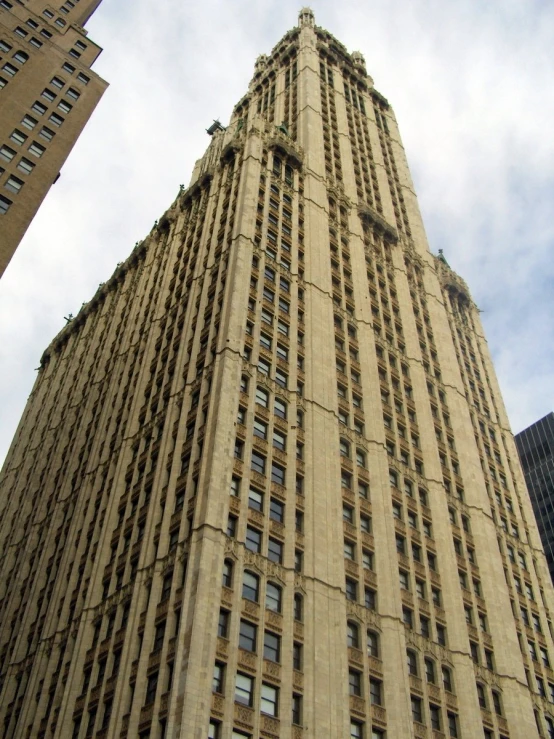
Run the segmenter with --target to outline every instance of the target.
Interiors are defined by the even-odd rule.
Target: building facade
[[[102,50],[87,35],[84,26],[102,0],[0,0],[0,276],[2,275],[50,187],[57,179],[64,163],[106,88],[108,84],[89,69]]]
[[[552,412],[515,436],[515,440],[530,497],[548,564],[551,577],[554,577],[554,414]]]
[[[480,319],[467,287],[442,258],[430,254],[393,110],[367,74],[362,54],[349,52],[304,9],[297,24],[257,65],[248,92],[236,105],[227,128],[215,126],[210,146],[193,171],[192,180],[141,243],[49,346],[4,467],[1,483],[0,720],[5,737],[130,737],[176,739],[461,738],[554,737],[554,594]]]

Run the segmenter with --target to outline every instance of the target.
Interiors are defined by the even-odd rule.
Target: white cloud
[[[377,88],[389,99],[397,115],[432,249],[443,248],[452,266],[465,278],[483,312],[483,319],[513,426],[517,431],[553,409],[554,268],[551,257],[554,230],[551,214],[554,191],[554,139],[550,133],[554,110],[554,8],[537,0],[446,3],[435,0],[344,0],[340,6],[330,0],[312,2],[317,20],[349,48],[363,52]],[[0,409],[0,460],[6,451],[32,385],[42,351],[64,323],[63,316],[78,310],[174,199],[180,184],[188,182],[194,163],[209,142],[204,130],[217,115],[226,122],[233,106],[246,91],[256,55],[268,52],[295,22],[300,4],[283,1],[166,0],[155,7],[146,0],[123,3],[106,0],[88,25],[91,37],[106,49],[94,69],[112,83],[88,125],[0,283]]]

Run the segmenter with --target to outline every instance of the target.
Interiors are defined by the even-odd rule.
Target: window
[[[271,481],[279,485],[284,486],[285,484],[285,479],[286,469],[273,461],[271,471]]]
[[[367,631],[367,649],[368,655],[372,657],[379,658],[380,651],[379,648],[379,635],[375,632],[371,631]]]
[[[359,496],[367,500],[369,497],[369,487],[367,484],[362,482],[358,482],[358,492]]]
[[[343,545],[343,549],[344,557],[349,560],[355,560],[356,552],[356,548],[355,544],[349,541],[345,540]]]
[[[230,560],[225,560],[224,563],[223,569],[222,582],[223,586],[230,588],[232,587],[233,571],[233,562]]]
[[[273,446],[281,451],[286,451],[286,444],[287,438],[285,434],[275,429],[273,433]]]
[[[262,455],[253,450],[251,457],[251,469],[256,472],[262,475],[265,475],[266,458]]]
[[[503,714],[500,693],[494,690],[492,692],[493,703],[495,712],[498,716],[502,716]],[[538,692],[545,697],[544,685],[543,683],[543,692]]]
[[[271,519],[280,523],[284,523],[284,511],[285,509],[284,504],[274,498],[270,498],[270,519]]]
[[[246,531],[245,547],[249,550],[253,552],[259,553],[261,550],[261,546],[262,532],[248,525]]]
[[[0,52],[8,53],[11,51],[12,47],[13,46],[9,45],[6,41],[0,40]],[[27,32],[22,29],[17,28],[19,29],[16,29],[16,34],[19,30],[23,31],[23,36],[27,36]],[[17,34],[20,35],[22,34]]]
[[[293,644],[293,669],[297,671],[301,671],[303,663],[303,644],[295,642]]]
[[[244,442],[238,439],[235,440],[234,451],[234,457],[238,459],[242,459],[243,458],[244,448]]]
[[[15,129],[10,136],[11,140],[18,145],[23,145],[27,139],[28,137],[17,129]]]
[[[77,80],[83,84],[87,85],[88,84],[90,80],[87,76],[82,73],[79,73],[77,76]]]
[[[370,703],[373,705],[382,705],[382,682],[378,680],[371,678],[369,682],[370,682]]]
[[[257,387],[256,394],[256,403],[267,409],[269,405],[269,392],[264,389],[260,387]]]
[[[347,643],[348,647],[359,648],[359,630],[358,625],[352,622],[347,622]]]
[[[260,698],[260,711],[265,714],[276,717],[278,714],[278,699],[279,689],[268,684],[262,683]]]
[[[377,609],[377,595],[376,591],[371,588],[365,588],[364,593],[364,603],[365,607],[369,610],[373,610],[373,611]]]
[[[294,620],[301,622],[303,621],[303,599],[301,594],[295,593],[294,598]]]
[[[452,679],[452,674],[450,668],[446,667],[447,666],[442,666],[442,673],[443,683],[445,691],[450,693],[454,693]]]
[[[231,484],[230,494],[235,497],[239,497],[240,493],[240,485],[241,481],[240,478],[232,477]],[[181,502],[180,509],[183,507]],[[183,496],[183,503],[184,501],[184,494]],[[177,505],[176,508],[177,511]]]
[[[2,68],[2,69],[7,76],[13,77],[18,71],[18,69],[11,64],[6,62]]]
[[[363,532],[367,533],[371,533],[371,518],[361,513],[360,518],[360,527]]]
[[[364,735],[364,724],[355,720],[351,720],[350,727],[350,739],[363,739]]]
[[[269,610],[277,613],[281,613],[282,603],[282,592],[281,588],[273,583],[267,582],[266,593],[265,608]]]
[[[60,116],[56,113],[52,113],[49,117],[49,120],[54,126],[59,127],[63,124],[64,120],[64,118]]]
[[[9,162],[16,156],[16,151],[5,145],[0,148],[0,158],[4,159],[5,161]]]
[[[264,649],[263,653],[264,659],[266,659],[276,663],[280,663],[280,637],[272,632],[266,631],[264,633]]]
[[[251,487],[249,490],[248,507],[254,510],[263,511],[263,493]]]
[[[235,687],[235,702],[248,706],[252,706],[253,700],[253,687],[254,683],[253,678],[237,672]]]
[[[28,151],[36,157],[39,158],[43,155],[46,150],[45,147],[40,144],[36,142],[32,142],[28,149]]]
[[[458,728],[458,720],[456,714],[448,713],[447,716],[448,724],[449,736],[456,739],[459,737]]]
[[[211,719],[209,725],[208,735],[208,739],[220,739],[221,735],[221,730],[220,732],[221,725],[220,723],[215,721],[216,720]]]
[[[295,725],[302,725],[302,696],[297,694],[293,694],[292,699],[292,723]]]
[[[361,674],[357,671],[350,669],[349,672],[349,691],[350,695],[361,696],[362,690],[362,685]]]
[[[268,543],[268,560],[278,563],[282,563],[283,557],[283,544],[280,542],[270,537]]]
[[[422,636],[426,638],[430,638],[430,620],[426,617],[420,614],[420,632]]]
[[[407,659],[408,671],[410,675],[418,676],[418,668],[417,657],[416,653],[412,650],[407,650]]]
[[[286,402],[279,398],[275,398],[274,407],[274,411],[275,415],[281,418],[286,419],[287,415],[287,407]]]
[[[303,571],[303,551],[296,549],[294,553],[294,570],[299,573]]]
[[[435,665],[432,659],[426,657],[425,662],[425,667],[426,679],[428,683],[435,684],[436,682],[436,678]]]
[[[156,694],[159,674],[157,671],[148,677],[146,692],[145,700],[145,704],[150,704],[154,702]]]
[[[487,710],[487,702],[485,689],[483,685],[478,682],[476,686],[477,690],[478,699],[480,707]]]
[[[402,614],[403,622],[408,629],[413,629],[413,612],[410,608],[403,607]]]
[[[346,594],[347,599],[353,601],[357,601],[357,582],[349,578],[346,578],[345,588]]]
[[[399,575],[400,587],[405,590],[410,590],[409,575],[409,573],[403,570],[399,570]]]
[[[241,619],[239,633],[239,647],[244,650],[251,652],[256,652],[257,632],[257,626],[247,621]]]
[[[441,731],[441,712],[439,707],[433,704],[429,704],[430,720],[432,730]]]
[[[422,704],[422,700],[414,696],[411,696],[411,704],[412,718],[414,722],[423,723]]]
[[[248,571],[244,572],[243,580],[242,597],[253,602],[258,602],[259,598],[259,579],[257,575]]]
[[[228,537],[232,538],[236,538],[237,521],[237,517],[230,515],[229,514],[227,524],[227,530],[226,532]]]

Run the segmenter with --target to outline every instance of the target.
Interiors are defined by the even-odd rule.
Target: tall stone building
[[[515,436],[515,440],[523,469],[531,501],[537,521],[538,528],[547,559],[550,573],[554,579],[554,414],[552,412]]]
[[[191,182],[145,238],[45,351],[36,383],[7,459],[1,484],[0,719],[5,737],[128,737],[181,739],[461,738],[554,737],[553,591],[479,315],[465,284],[446,263],[430,254],[393,111],[367,75],[362,54],[349,52],[303,9],[298,23],[267,56],[259,57],[248,92],[236,105],[227,129],[215,123],[207,152],[196,165]]]
[[[102,50],[87,35],[84,25],[100,4],[100,0],[0,0],[0,277],[4,271],[49,189],[59,176],[60,170],[105,90],[108,84],[89,69]]]

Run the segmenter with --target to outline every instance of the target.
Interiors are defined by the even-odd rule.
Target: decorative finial
[[[66,315],[64,318],[65,321],[66,319],[66,324],[70,323],[72,321],[74,317],[72,313],[69,313],[67,317]]]
[[[439,249],[438,252],[438,259],[442,262],[448,267],[450,267],[443,253],[443,249]]]
[[[354,65],[362,68],[365,73],[366,70],[366,64],[364,56],[358,51],[354,51],[351,55]]]
[[[309,27],[313,28],[315,25],[315,16],[311,8],[305,7],[300,10],[299,16],[299,27]]]

